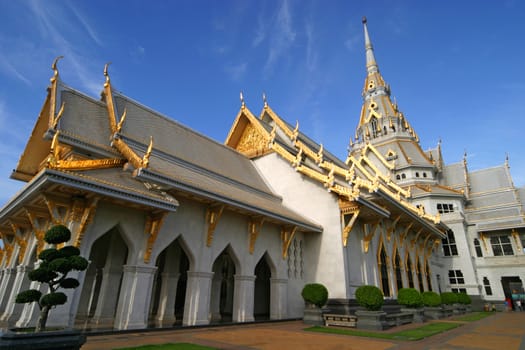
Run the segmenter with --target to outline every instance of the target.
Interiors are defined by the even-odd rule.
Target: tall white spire
[[[366,64],[367,70],[369,74],[378,71],[378,67],[375,58],[372,44],[369,35],[367,28],[367,21],[366,17],[363,17],[362,21],[364,28],[365,43],[366,57]]]

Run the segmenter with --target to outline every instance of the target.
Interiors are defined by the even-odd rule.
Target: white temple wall
[[[297,172],[284,160],[274,153],[272,153],[254,160],[258,169],[272,189],[283,198],[283,204],[323,227],[323,232],[319,234],[305,234],[305,283],[315,282],[322,283],[328,287],[330,298],[348,298],[348,286],[346,272],[346,262],[341,238],[342,230],[337,195],[329,193],[322,185]]]

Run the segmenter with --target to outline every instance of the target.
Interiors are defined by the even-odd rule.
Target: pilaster
[[[287,318],[287,299],[288,281],[287,279],[271,278],[270,281],[270,319],[273,320],[283,319]]]
[[[253,322],[254,320],[253,312],[254,306],[254,294],[255,280],[256,276],[252,275],[234,275],[235,285],[234,289],[233,312],[233,322]]]
[[[210,305],[211,283],[214,272],[192,271],[187,272],[188,277],[186,293],[183,323],[184,326],[204,325],[209,324],[210,320]]]

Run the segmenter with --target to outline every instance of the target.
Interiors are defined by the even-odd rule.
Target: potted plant
[[[356,311],[357,321],[356,326],[361,329],[382,330],[388,327],[386,320],[386,313],[382,309],[384,301],[383,293],[378,287],[371,285],[364,285],[357,288],[356,293],[356,299],[358,304],[367,310],[360,310]]]
[[[456,306],[458,302],[458,298],[456,293],[450,292],[445,292],[441,293],[441,299],[445,315],[445,317],[449,317],[453,314],[459,314],[459,310]]]
[[[0,338],[0,348],[17,349],[79,349],[85,342],[86,336],[77,331],[69,330],[44,332],[50,310],[56,306],[65,304],[67,300],[67,295],[58,289],[72,289],[79,286],[79,280],[67,276],[72,271],[84,271],[88,265],[88,261],[80,255],[79,248],[68,245],[57,249],[57,245],[70,241],[71,231],[65,225],[54,225],[45,234],[44,239],[51,247],[42,251],[38,256],[40,260],[39,266],[28,274],[29,280],[39,282],[47,294],[37,289],[29,289],[18,294],[15,303],[37,303],[40,310],[40,313],[34,333],[30,332],[15,332],[3,333]]]
[[[441,296],[435,292],[431,291],[426,291],[421,294],[422,300],[424,307],[424,317],[431,319],[439,319],[444,317],[443,310],[441,306]]]
[[[423,299],[420,292],[414,288],[401,288],[398,292],[397,300],[398,304],[402,305],[401,312],[409,312],[413,314],[413,323],[422,323],[425,321],[423,305]]]
[[[322,308],[326,303],[328,299],[328,292],[327,288],[323,285],[319,283],[312,283],[310,284],[306,284],[303,288],[301,294],[305,302],[305,307],[303,319],[304,323],[316,325],[323,325],[324,323],[322,315]]]

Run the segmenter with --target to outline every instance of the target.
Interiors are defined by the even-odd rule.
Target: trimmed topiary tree
[[[414,288],[401,288],[398,292],[397,300],[398,304],[403,305],[409,308],[418,308],[423,306],[423,300],[421,295],[419,291]]]
[[[468,305],[472,302],[470,297],[468,294],[464,293],[457,293],[457,302],[464,305]]]
[[[453,304],[458,303],[458,294],[451,292],[445,292],[441,293],[441,300],[442,304],[448,305],[452,305]]]
[[[56,306],[67,303],[67,296],[62,292],[57,291],[59,288],[72,289],[79,286],[79,282],[76,278],[67,278],[68,273],[74,270],[79,271],[87,270],[88,262],[85,258],[80,256],[80,252],[78,248],[73,246],[67,246],[57,249],[55,245],[67,242],[71,237],[71,232],[65,225],[56,225],[49,229],[45,234],[44,238],[45,242],[54,246],[54,247],[43,250],[38,256],[41,261],[40,266],[28,274],[29,279],[47,285],[49,293],[43,294],[40,290],[32,289],[21,292],[16,297],[15,303],[30,303],[34,302],[38,303],[40,314],[35,331],[37,332],[45,330],[46,323],[50,309]]]
[[[310,284],[306,284],[303,288],[301,295],[306,302],[313,304],[320,308],[325,305],[328,299],[328,292],[327,288],[323,285],[319,283],[312,283]]]
[[[426,291],[421,294],[422,298],[422,301],[424,306],[433,307],[437,307],[441,305],[441,299],[440,295],[435,292],[431,291]]]
[[[383,293],[378,287],[371,285],[364,285],[357,288],[356,293],[356,299],[359,305],[364,307],[370,311],[377,311],[381,309],[383,305],[384,301]]]

